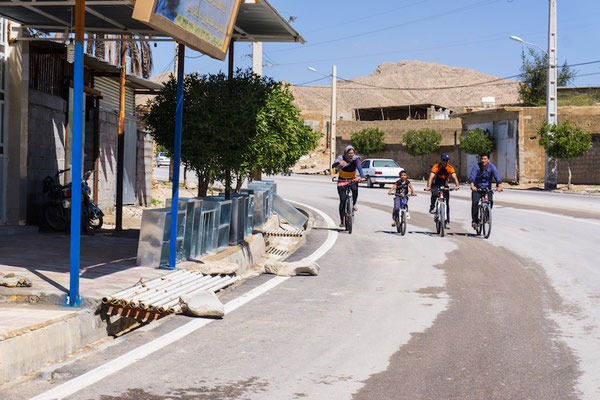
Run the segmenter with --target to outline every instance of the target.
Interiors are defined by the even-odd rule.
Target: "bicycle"
[[[493,189],[484,188],[482,189],[478,189],[478,191],[481,195],[478,205],[478,222],[476,230],[477,235],[481,235],[488,239],[491,233],[492,223],[491,203],[490,205],[489,193],[493,192]]]
[[[447,206],[446,199],[444,195],[445,190],[451,191],[456,190],[448,187],[449,186],[439,186],[438,190],[439,193],[435,203],[434,212],[434,220],[436,227],[436,233],[443,237],[445,236],[445,230],[448,223],[447,214]]]
[[[352,233],[354,213],[354,208],[352,192],[350,183],[355,182],[361,182],[361,180],[356,178],[350,179],[340,179],[335,177],[331,180],[338,183],[338,186],[345,186],[345,195],[346,193],[344,208],[344,226],[346,231],[350,234]]]
[[[402,193],[394,193],[394,196],[400,197],[401,201],[401,206],[398,215],[394,215],[393,220],[394,218],[395,225],[397,229],[397,232],[404,236],[406,232],[407,223],[408,215],[408,194]]]

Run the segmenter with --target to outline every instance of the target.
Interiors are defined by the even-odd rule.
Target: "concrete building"
[[[537,131],[547,116],[545,107],[502,107],[497,109],[469,112],[456,115],[462,122],[462,130],[478,128],[489,130],[496,142],[496,150],[491,154],[492,161],[498,168],[502,178],[510,181],[522,183],[543,182],[545,153],[543,147],[539,145],[539,138]],[[558,107],[558,120],[559,124],[567,120],[592,136],[593,148],[582,157],[571,160],[572,178],[574,184],[600,184],[600,107],[596,106],[582,107]],[[565,161],[558,161],[558,183],[567,183],[568,175]],[[466,155],[466,165],[469,170],[476,161],[476,155]]]
[[[17,40],[7,45],[6,94],[3,105],[8,111],[5,135],[1,136],[0,149],[4,148],[5,157],[0,162],[0,174],[4,162],[5,174],[0,180],[0,194],[7,200],[0,202],[0,225],[37,225],[41,223],[40,205],[46,200],[42,191],[42,179],[70,166],[69,129],[69,101],[72,97],[72,67],[67,61],[66,45],[54,42]],[[96,170],[89,183],[93,190],[93,197],[104,210],[111,210],[115,206],[120,68],[86,55],[84,72],[85,112],[84,155],[83,170]],[[135,92],[160,89],[160,85],[132,76],[127,76],[125,95],[124,204],[147,204],[150,200],[152,165],[152,141],[138,127],[135,111]],[[70,182],[70,174],[65,174],[62,183]]]
[[[367,128],[378,128],[385,133],[384,141],[387,145],[384,151],[368,156],[374,158],[390,158],[396,160],[400,166],[404,168],[412,178],[419,179],[428,175],[429,168],[438,161],[442,152],[450,153],[452,165],[459,171],[467,168],[461,168],[462,159],[458,145],[462,126],[460,120],[454,119],[417,119],[415,120],[356,121],[338,121],[337,128],[336,153],[341,154],[345,146],[351,143],[351,134]],[[407,151],[403,141],[403,134],[411,130],[419,131],[423,129],[433,129],[442,136],[441,148],[438,152],[419,158],[411,156]]]
[[[477,128],[489,130],[497,145],[491,156],[492,162],[496,165],[503,180],[515,183],[539,183],[544,181],[544,167],[545,151],[539,144],[537,131],[545,119],[545,107],[503,107],[453,114],[451,119],[441,119],[358,121],[338,121],[336,152],[340,155],[345,146],[351,143],[350,138],[351,134],[366,128],[378,128],[385,133],[386,149],[381,152],[368,157],[394,159],[414,178],[420,178],[428,175],[428,169],[439,160],[440,153],[445,152],[450,154],[452,164],[456,169],[461,180],[466,180],[472,167],[477,161],[477,156],[464,153],[459,147],[461,132]],[[558,107],[559,124],[567,120],[592,136],[593,148],[582,157],[570,160],[574,184],[600,184],[600,105],[588,107]],[[440,150],[422,158],[413,157],[407,152],[402,137],[408,130],[432,129],[443,135]],[[568,173],[565,161],[558,160],[558,183],[567,183]]]

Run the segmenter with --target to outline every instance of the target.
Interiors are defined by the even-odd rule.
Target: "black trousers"
[[[478,205],[479,201],[483,194],[484,193],[482,193],[478,191],[472,191],[472,221],[477,223],[479,222],[478,213]],[[491,192],[488,192],[488,198],[490,202],[490,208],[494,207],[493,206],[493,192],[489,191]]]
[[[337,187],[339,198],[340,198],[339,209],[340,221],[343,222],[344,220],[344,216],[345,212],[344,207],[346,199],[346,186],[339,186]],[[352,182],[348,184],[352,190],[353,205],[356,204],[358,196],[358,182]]]
[[[446,200],[446,221],[450,223],[450,208],[449,204],[450,196],[450,191],[448,190],[443,190],[444,192],[444,196]],[[434,185],[431,189],[431,207],[433,208],[435,205],[436,200],[439,196],[439,192],[440,188],[435,186]]]

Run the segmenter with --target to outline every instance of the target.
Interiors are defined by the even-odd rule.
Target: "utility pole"
[[[252,42],[252,72],[257,75],[262,77],[263,73],[263,42]],[[251,180],[262,180],[262,174],[260,168],[252,172]]]
[[[337,118],[336,97],[336,67],[337,66],[333,65],[332,70],[332,87],[331,106],[331,110],[330,135],[331,133],[330,142],[330,167],[331,175],[334,175],[334,170],[332,166],[335,160],[336,156],[336,122]]]
[[[548,62],[547,85],[547,107],[546,120],[549,125],[555,125],[558,123],[557,112],[557,82],[558,78],[557,65],[557,0],[549,0],[549,18],[548,41]],[[551,158],[546,154],[545,159],[545,190],[552,190],[557,188],[557,171],[556,160]]]
[[[262,71],[263,65],[263,55],[262,48],[263,42],[252,42],[252,69],[253,73],[259,76],[263,75]]]
[[[179,58],[178,54],[179,48],[179,43],[175,42],[175,48],[174,69],[174,74],[177,78],[178,74],[178,70]],[[173,182],[174,160],[174,156],[170,158],[169,169],[169,174],[168,181]]]

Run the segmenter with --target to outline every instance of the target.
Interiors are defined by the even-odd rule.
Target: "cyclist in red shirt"
[[[446,213],[448,225],[450,221],[449,202],[450,197],[448,188],[449,182],[449,178],[452,177],[455,184],[455,190],[459,190],[459,183],[455,169],[448,163],[450,156],[446,153],[441,154],[441,162],[434,165],[430,173],[427,186],[425,189],[427,191],[431,190],[431,200],[429,212],[433,214],[436,200],[439,195],[440,187],[445,187],[444,192],[446,200],[447,211]]]
[[[392,195],[395,192],[399,194],[402,193],[407,196],[410,188],[411,196],[417,196],[410,182],[407,177],[407,172],[403,169],[399,174],[400,179],[395,182],[388,192],[388,195]],[[392,218],[393,218],[392,226],[396,226],[395,219],[399,214],[401,206],[401,201],[400,197],[394,197],[394,205]],[[410,219],[410,215],[408,212],[408,205],[407,208],[407,219]],[[406,205],[408,202],[408,196],[406,199]]]

